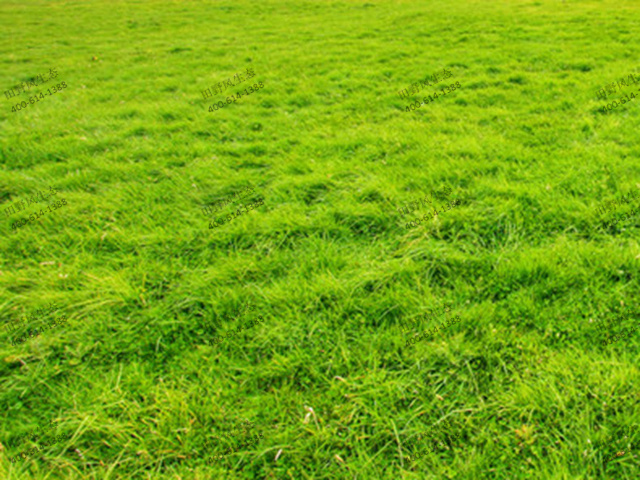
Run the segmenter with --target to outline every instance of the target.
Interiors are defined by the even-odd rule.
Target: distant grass
[[[2,318],[16,318],[55,300],[69,319],[66,325],[14,348],[3,335],[0,404],[6,411],[0,436],[1,479],[83,478],[492,479],[637,479],[639,457],[627,447],[640,439],[626,428],[640,423],[637,362],[640,336],[604,348],[593,322],[638,306],[638,218],[604,231],[598,206],[640,186],[638,134],[639,106],[632,102],[604,116],[596,90],[636,69],[638,5],[629,1],[391,2],[199,2],[9,1],[0,4],[2,30],[0,92],[54,66],[69,88],[16,114],[3,97],[0,110],[0,215],[9,201],[55,185],[69,205],[13,234],[6,216],[0,273]],[[463,87],[410,114],[397,91],[445,67]],[[212,114],[200,91],[249,67],[266,87]],[[446,185],[461,205],[409,231],[395,208]],[[212,231],[202,207],[252,184],[265,205]],[[463,321],[409,349],[399,326],[446,302]],[[34,443],[8,449],[5,443],[51,419],[73,437],[15,465],[7,460]],[[253,304],[266,322],[210,347],[211,325],[225,333],[238,323],[224,318],[246,303]],[[462,437],[414,462],[419,436],[446,418]],[[247,420],[264,439],[208,467],[206,459],[238,444],[225,433]],[[602,468],[604,460],[627,448],[626,454]],[[218,446],[205,452],[206,440]]]

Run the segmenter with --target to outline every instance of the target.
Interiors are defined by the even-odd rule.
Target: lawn
[[[640,165],[637,127],[640,117],[639,4],[629,1],[390,1],[84,1],[4,0],[0,5],[1,174],[0,343],[0,479],[282,479],[435,480],[594,479],[637,480],[640,465],[639,302]]]

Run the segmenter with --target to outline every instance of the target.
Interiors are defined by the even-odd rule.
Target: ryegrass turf
[[[0,4],[0,92],[54,67],[68,88],[14,114],[11,100],[2,97],[0,147],[0,207],[5,231],[0,268],[0,306],[5,323],[55,300],[70,322],[14,348],[3,329],[0,396],[2,406],[0,476],[9,479],[251,478],[282,479],[637,479],[639,457],[627,447],[640,439],[629,427],[638,422],[638,334],[605,348],[593,322],[638,309],[638,219],[604,230],[596,207],[640,186],[637,139],[640,99],[603,114],[596,90],[638,69],[638,4],[630,1],[349,1],[345,2],[145,1],[141,2],[6,0]],[[264,205],[212,231],[200,208],[251,183]],[[462,204],[413,230],[404,229],[409,217],[400,217],[395,208],[447,185]],[[6,206],[56,186],[68,205],[12,233]],[[461,88],[409,114],[397,92],[447,67]],[[447,303],[463,321],[409,348],[399,324]],[[262,80],[265,88],[211,114],[201,91],[251,67],[256,75],[230,93]],[[72,437],[12,465],[8,459],[37,443],[8,448],[7,442],[52,419],[58,422],[57,434],[72,433]],[[248,420],[265,438],[208,467],[204,460],[238,443],[224,437],[206,454],[203,443]],[[212,347],[206,321],[225,332],[240,325],[223,317],[250,301],[265,322]],[[414,463],[418,437],[447,419],[461,437]],[[626,451],[605,468],[602,460]]]

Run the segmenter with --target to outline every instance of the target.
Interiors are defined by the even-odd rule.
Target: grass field
[[[640,189],[639,134],[640,80],[599,98],[598,90],[639,71],[638,2],[521,0],[489,2],[399,1],[82,1],[4,0],[0,5],[0,92],[44,73],[51,79],[14,96],[4,93],[0,110],[0,213],[4,230],[0,268],[0,407],[0,479],[616,479],[640,478],[639,331],[609,345],[607,339],[638,322],[639,198],[602,211],[600,207]],[[202,209],[253,186],[249,207],[231,203],[209,216]],[[203,91],[249,70],[255,75],[206,99]],[[433,74],[451,77],[404,98],[398,93]],[[61,309],[11,329],[14,322],[53,302]],[[53,425],[43,437],[17,439],[46,424]],[[413,344],[412,335],[438,325],[438,332]],[[420,198],[424,203],[409,216],[397,210]],[[408,105],[429,95],[433,99],[413,111]],[[611,226],[602,223],[626,212],[629,218]],[[32,339],[27,332],[46,322],[47,329]],[[420,318],[416,329],[402,329]]]

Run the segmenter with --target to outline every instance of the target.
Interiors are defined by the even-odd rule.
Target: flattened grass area
[[[638,359],[639,333],[606,347],[594,323],[628,313],[638,321],[638,218],[604,229],[596,207],[640,186],[638,134],[640,100],[632,100],[604,114],[601,107],[622,95],[598,99],[598,89],[638,71],[637,1],[296,1],[4,1],[0,5],[0,93],[53,67],[69,87],[15,113],[13,100],[0,96],[0,212],[2,216],[0,384],[0,477],[4,479],[525,479],[637,479],[639,432]],[[5,322],[25,315],[55,301],[69,321],[15,347]],[[251,185],[264,204],[212,230],[201,208]],[[412,112],[397,92],[445,68],[461,87]],[[4,209],[54,185],[68,204],[13,232],[11,226],[25,211],[6,217]],[[461,204],[410,230],[404,226],[428,211],[401,217],[395,209],[445,186]],[[400,325],[446,304],[461,321],[410,347]],[[51,420],[59,423],[52,435],[71,433],[71,437],[13,464],[9,459],[43,442],[26,439],[14,448],[7,444]],[[226,106],[212,113],[201,91],[249,69],[255,77],[214,97]],[[247,421],[263,439],[242,448],[226,433]],[[441,443],[435,451],[415,460],[431,427]],[[257,307],[237,320],[228,317],[247,302]],[[259,314],[265,321],[240,332],[236,329]],[[238,332],[215,346],[210,339],[233,330]],[[265,87],[247,96],[243,89],[259,81]],[[444,87],[443,82],[412,97],[419,99]],[[242,98],[227,106],[226,95],[243,91]],[[15,97],[26,101],[50,84]],[[235,450],[210,466],[205,460]],[[215,217],[237,211],[229,205]],[[634,208],[623,203],[616,214]]]

